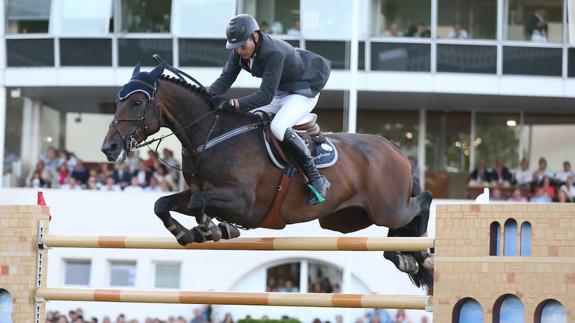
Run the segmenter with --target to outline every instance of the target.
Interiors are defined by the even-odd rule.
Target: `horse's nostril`
[[[113,143],[110,147],[110,150],[108,151],[112,152],[116,151],[118,147],[118,144],[117,143]]]

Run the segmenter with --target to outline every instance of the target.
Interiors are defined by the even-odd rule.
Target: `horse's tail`
[[[412,186],[411,197],[414,197],[418,195],[422,192],[422,188],[420,184],[419,176],[417,168],[418,167],[411,167],[412,181]]]

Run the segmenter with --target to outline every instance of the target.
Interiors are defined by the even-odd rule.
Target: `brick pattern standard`
[[[13,322],[24,323],[34,323],[35,307],[36,279],[38,222],[41,220],[48,224],[49,214],[49,208],[38,206],[0,206],[0,288],[9,292],[13,301]],[[45,306],[42,304],[40,322],[45,322]],[[43,275],[46,276],[46,258],[44,258]],[[45,279],[41,285],[45,288]]]
[[[484,322],[492,322],[495,302],[504,295],[511,294],[519,298],[524,305],[526,322],[534,322],[534,318],[536,307],[546,300],[553,299],[561,303],[565,308],[569,322],[575,322],[575,204],[465,204],[463,205],[438,205],[436,215],[435,265],[434,282],[434,322],[451,322],[454,308],[458,301],[468,297],[472,298],[479,302],[483,310]],[[489,256],[490,236],[490,225],[495,221],[501,225],[500,254],[502,254],[505,221],[513,218],[517,223],[517,248],[519,253],[521,238],[521,225],[525,222],[531,223],[531,256]]]

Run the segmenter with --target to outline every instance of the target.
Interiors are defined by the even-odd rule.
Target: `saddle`
[[[308,148],[314,160],[317,169],[326,168],[333,165],[337,162],[338,156],[337,150],[334,144],[327,138],[322,133],[318,124],[316,123],[317,119],[317,115],[312,113],[307,116],[303,119],[299,123],[292,127],[297,134],[301,137]],[[275,137],[271,131],[269,124],[264,127],[264,140],[269,157],[277,168],[284,169],[292,163],[284,149],[282,144]],[[268,115],[269,119],[272,117]]]

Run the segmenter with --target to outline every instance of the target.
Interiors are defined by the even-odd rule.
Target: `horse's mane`
[[[160,76],[160,80],[168,82],[183,88],[191,92],[199,95],[207,101],[210,102],[209,97],[210,99],[210,94],[205,87],[200,87],[192,84],[179,78],[170,76],[168,75],[163,74]]]

